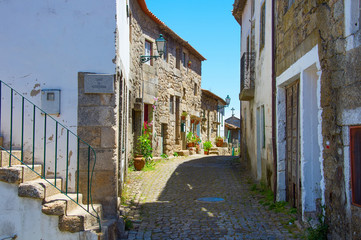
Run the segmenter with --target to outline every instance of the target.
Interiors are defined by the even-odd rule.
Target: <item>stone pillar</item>
[[[84,82],[89,73],[78,73],[78,136],[93,147],[96,153],[96,161],[92,183],[92,195],[93,203],[101,203],[103,208],[104,217],[113,217],[117,215],[118,177],[117,173],[118,165],[118,138],[117,121],[118,107],[116,101],[116,95],[119,91],[119,87],[114,78],[114,89],[113,93],[101,93],[102,87],[100,83],[100,93],[85,93],[84,86]],[[87,181],[88,177],[87,172],[87,161],[88,147],[84,144],[80,144],[80,188],[83,195],[83,203],[87,201],[86,197],[87,191]],[[93,154],[91,156],[91,170],[94,160]]]

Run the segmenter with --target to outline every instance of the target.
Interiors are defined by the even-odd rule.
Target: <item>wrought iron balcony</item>
[[[249,101],[253,99],[254,98],[255,78],[255,56],[254,52],[246,52],[242,55],[241,62],[241,90],[240,95],[239,97],[241,101]]]

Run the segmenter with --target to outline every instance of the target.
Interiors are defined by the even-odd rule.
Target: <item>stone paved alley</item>
[[[128,205],[123,210],[128,219],[133,222],[133,228],[126,233],[128,239],[267,239],[297,239],[299,231],[295,224],[290,224],[291,214],[277,213],[260,204],[261,195],[251,192],[250,178],[246,168],[242,165],[236,157],[216,156],[205,157],[200,156],[185,158],[176,158],[157,164],[156,170],[144,172],[129,172],[125,195]],[[224,202],[201,202],[196,199],[208,197],[224,198]]]

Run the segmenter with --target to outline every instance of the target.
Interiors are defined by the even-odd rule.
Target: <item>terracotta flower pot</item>
[[[194,147],[194,143],[193,142],[189,142],[188,144],[187,142],[187,147],[190,148],[190,147]]]
[[[134,157],[134,166],[137,171],[139,171],[143,169],[145,165],[145,160],[143,156],[142,155],[138,155]]]
[[[218,147],[222,147],[223,145],[223,140],[217,140],[216,143],[217,148]]]
[[[207,150],[208,151],[204,150],[204,154],[207,155],[208,155],[209,151]]]

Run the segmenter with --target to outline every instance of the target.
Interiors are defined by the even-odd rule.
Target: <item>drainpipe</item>
[[[276,126],[277,122],[276,117],[276,79],[275,66],[276,56],[275,35],[275,0],[272,0],[272,10],[271,8],[272,14],[272,34],[271,38],[272,44],[271,43],[272,49],[272,146],[273,150],[274,172],[273,183],[274,185],[274,202],[276,202],[277,190],[277,145]]]

